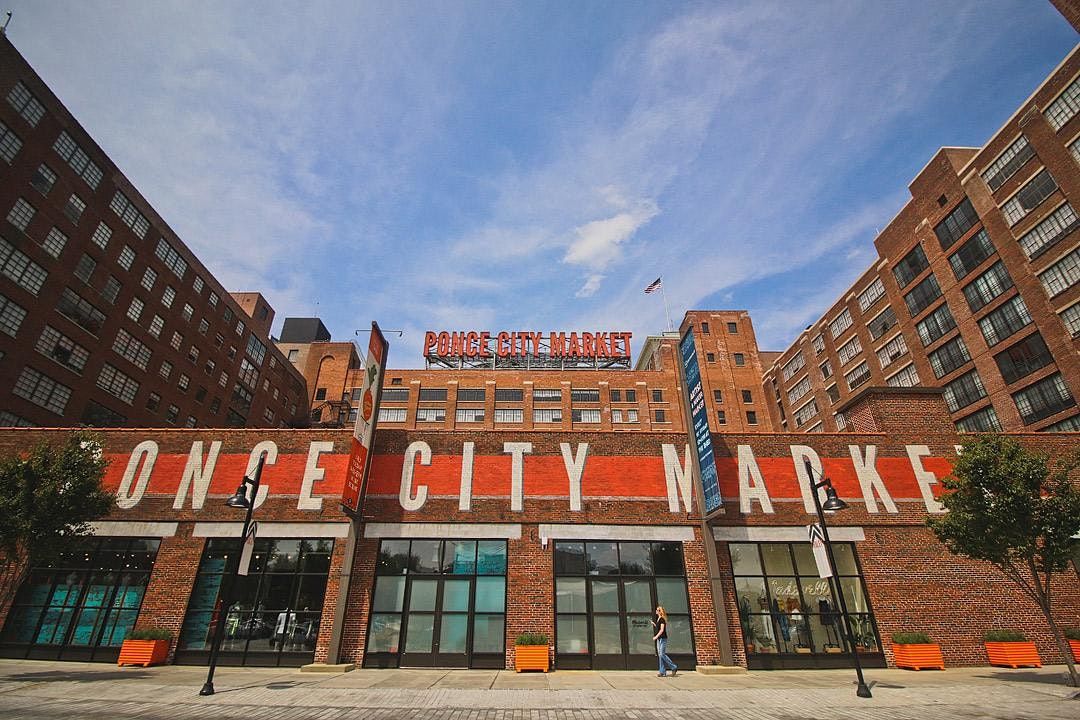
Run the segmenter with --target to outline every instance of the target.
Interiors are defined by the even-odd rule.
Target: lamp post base
[[[199,692],[199,696],[207,696],[215,694],[214,686],[212,682],[206,682],[202,687]]]
[[[872,698],[871,692],[868,686],[864,682],[858,683],[857,693],[856,693],[858,697],[867,698]]]

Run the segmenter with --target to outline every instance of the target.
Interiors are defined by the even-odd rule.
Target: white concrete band
[[[178,527],[178,522],[101,521],[90,523],[91,533],[96,536],[133,537],[170,537],[176,534]]]
[[[555,540],[612,540],[635,541],[676,541],[685,542],[694,540],[694,528],[689,526],[645,526],[623,525],[565,524],[539,524],[539,537]]]
[[[743,542],[809,542],[806,526],[767,527],[763,526],[734,526],[730,527],[713,527],[714,539],[718,541]],[[865,540],[863,528],[858,526],[843,526],[833,527],[829,526],[830,540],[849,542],[857,542]]]
[[[521,524],[446,523],[367,523],[364,527],[364,538],[441,538],[464,539],[521,539]]]
[[[346,522],[326,522],[316,523],[294,522],[265,522],[257,521],[257,538],[347,538],[350,523]],[[193,537],[201,537],[216,538],[220,537],[239,538],[243,527],[243,522],[199,522],[194,524]]]

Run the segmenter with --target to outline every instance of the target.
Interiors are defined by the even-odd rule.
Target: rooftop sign
[[[559,332],[505,331],[494,333],[487,331],[429,331],[425,333],[423,354],[429,366],[466,368],[519,369],[590,369],[629,368],[631,354],[630,343],[631,333],[620,331],[588,332]]]

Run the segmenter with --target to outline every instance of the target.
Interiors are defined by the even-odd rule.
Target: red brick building
[[[556,668],[647,668],[653,666],[649,612],[663,603],[671,616],[671,654],[682,667],[728,662],[758,668],[844,666],[852,659],[838,631],[836,587],[818,577],[806,537],[812,504],[803,460],[830,477],[849,508],[830,517],[840,577],[854,625],[854,647],[868,666],[889,663],[892,632],[922,630],[941,643],[948,665],[984,664],[982,634],[992,628],[1016,628],[1035,641],[1045,662],[1061,661],[1040,614],[1031,601],[992,567],[951,556],[924,526],[926,515],[940,511],[935,496],[960,440],[937,389],[870,388],[843,407],[850,430],[845,434],[713,433],[724,511],[703,528],[687,434],[665,431],[380,428],[361,518],[352,523],[339,509],[351,433],[342,430],[109,430],[102,434],[110,463],[105,484],[117,493],[116,510],[52,567],[36,568],[9,610],[0,635],[0,654],[17,657],[113,660],[120,640],[132,626],[172,629],[175,662],[206,663],[214,621],[226,613],[222,662],[279,665],[342,661],[369,666],[505,667],[513,662],[514,640],[522,631],[548,634]],[[243,473],[251,473],[261,455],[266,463],[255,515],[259,529],[249,572],[226,594],[238,555],[242,512],[224,506]],[[1059,579],[1055,611],[1062,626],[1080,625],[1080,583],[1072,569]],[[64,435],[64,430],[11,429],[0,432],[0,449],[6,452]],[[1016,434],[1026,446],[1058,454],[1076,446],[1077,433]],[[710,581],[710,554],[717,558],[718,578]]]
[[[1080,430],[1080,343],[1080,223],[1075,210],[1080,200],[1080,51],[1074,50],[982,148],[942,148],[910,184],[911,199],[874,241],[879,259],[765,371],[764,384],[775,428],[799,432],[843,430],[846,418],[837,409],[865,385],[942,387],[953,420],[960,430]],[[1070,21],[1075,21],[1075,2],[1057,4]]]
[[[308,422],[307,394],[302,375],[288,363],[269,338],[273,311],[260,293],[230,295],[161,218],[9,42],[0,34],[0,245],[0,425],[169,427],[223,426],[276,427]]]

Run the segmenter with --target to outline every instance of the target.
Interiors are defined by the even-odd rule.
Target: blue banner
[[[688,330],[680,342],[680,352],[689,404],[693,432],[704,497],[704,514],[708,515],[721,507],[722,503],[706,407],[692,329]]]

